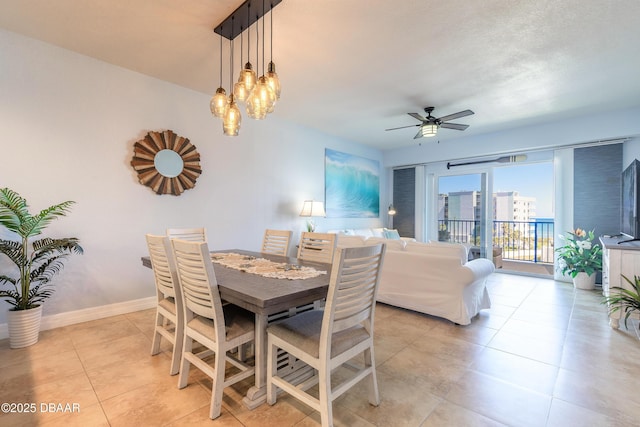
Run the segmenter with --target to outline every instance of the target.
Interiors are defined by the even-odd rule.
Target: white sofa
[[[396,240],[377,237],[338,234],[337,247],[357,246],[385,242],[387,247],[379,285],[377,301],[444,318],[461,325],[468,325],[481,310],[490,308],[491,304],[486,287],[486,280],[495,268],[491,261],[483,258],[467,261],[468,257],[467,249],[464,245],[436,242],[422,243],[400,239]]]

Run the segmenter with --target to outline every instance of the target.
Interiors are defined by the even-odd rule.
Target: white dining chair
[[[382,243],[377,245],[337,249],[324,311],[318,310],[308,311],[267,327],[268,342],[267,371],[267,402],[271,405],[276,403],[277,388],[281,389],[320,413],[321,422],[324,427],[333,425],[332,402],[364,378],[369,377],[369,402],[376,407],[380,402],[376,376],[373,336],[374,328],[375,299],[386,246]],[[278,372],[278,348],[312,368],[314,375],[298,384],[290,381],[288,376],[291,372],[285,369],[282,374]],[[346,379],[336,386],[332,385],[331,372],[344,365],[355,371],[354,375]],[[364,354],[364,366],[358,366],[347,362],[360,354]],[[306,391],[317,383],[318,397]]]
[[[206,232],[206,228],[201,227],[199,228],[167,228],[166,231],[167,236],[172,239],[178,239],[190,241],[201,242],[207,242]]]
[[[157,299],[154,332],[151,349],[151,356],[160,353],[161,341],[163,337],[172,344],[172,351],[170,375],[178,374],[183,342],[183,327],[184,323],[182,298],[176,272],[171,245],[169,237],[147,234],[146,239],[155,281]]]
[[[224,388],[254,375],[255,369],[240,358],[242,352],[237,352],[237,358],[230,352],[254,341],[255,334],[254,318],[253,314],[232,304],[222,305],[215,274],[208,247],[206,242],[193,242],[177,239],[171,241],[176,262],[179,284],[183,295],[184,315],[184,339],[178,387],[183,388],[187,386],[190,366],[194,365],[212,379],[212,393],[209,417],[215,420],[220,414]],[[227,362],[234,366],[238,372],[226,377],[225,372]],[[194,341],[205,348],[202,352],[197,344],[198,352],[194,352]],[[215,361],[210,364],[207,358],[215,353]]]
[[[298,248],[297,258],[303,260],[315,262],[331,264],[333,259],[336,242],[336,234],[330,233],[302,232]]]
[[[261,252],[271,254],[284,256],[288,255],[289,246],[292,235],[292,231],[288,230],[281,230],[267,229],[264,234]]]

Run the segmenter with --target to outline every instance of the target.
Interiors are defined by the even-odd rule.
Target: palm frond
[[[75,238],[64,238],[60,239],[42,238],[44,239],[37,240],[33,242],[34,254],[33,259],[53,253],[69,253],[73,252],[79,254],[83,254],[83,249],[79,244],[79,239]]]
[[[17,266],[23,265],[27,260],[23,251],[22,245],[18,241],[0,240],[0,253],[5,255]]]
[[[18,306],[20,299],[20,295],[17,291],[12,291],[0,290],[0,298],[6,298],[6,302],[15,307],[19,307]]]
[[[8,188],[2,188],[0,191],[0,223],[9,230],[20,234],[20,227],[23,222],[31,217],[26,200],[23,198],[16,192]]]
[[[13,278],[4,275],[0,275],[0,285],[9,283],[14,285],[14,287],[17,283],[17,280]]]
[[[634,281],[632,281],[624,275],[621,276],[631,285],[632,289],[628,289],[620,287],[611,287],[609,295],[604,297],[602,302],[609,305],[609,315],[613,314],[619,311],[624,312],[624,323],[626,328],[629,317],[636,311],[640,311],[640,277],[634,275]]]
[[[26,308],[31,308],[38,305],[43,302],[48,298],[52,296],[55,290],[49,285],[37,285],[32,288],[29,292],[29,306]]]
[[[69,212],[71,205],[75,203],[74,201],[67,201],[51,206],[41,211],[36,215],[25,220],[20,226],[20,235],[29,237],[39,235],[42,231],[45,228],[54,220],[61,216],[65,216]]]
[[[47,259],[40,265],[36,266],[31,270],[30,274],[31,282],[34,283],[47,283],[57,274],[63,269],[64,265],[62,260],[68,256],[68,254],[62,254],[57,256]]]

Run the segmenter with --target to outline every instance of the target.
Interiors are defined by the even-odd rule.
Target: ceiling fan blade
[[[469,126],[470,125],[451,123],[442,123],[441,122],[440,127],[445,128],[457,130],[461,130],[462,131],[468,128]]]
[[[411,116],[423,122],[427,120],[426,119],[417,113],[407,113]]]
[[[474,114],[474,112],[470,110],[466,110],[456,113],[452,114],[438,118],[440,121],[444,122],[455,119],[468,116]]]
[[[414,136],[414,139],[422,138],[423,137],[422,133],[422,129],[420,129],[418,133]]]
[[[393,128],[385,129],[385,131],[388,131],[400,129],[411,127],[421,126],[421,124],[415,124],[413,125],[405,126]]]

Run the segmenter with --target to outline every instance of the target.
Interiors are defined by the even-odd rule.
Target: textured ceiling
[[[475,115],[454,121],[471,125],[465,132],[440,128],[437,140],[443,140],[582,115],[640,105],[640,0],[549,0],[527,1],[497,0],[470,1],[464,0],[283,0],[274,10],[273,58],[283,86],[282,96],[273,115],[344,138],[384,149],[413,145],[417,127],[387,132],[383,129],[418,123],[405,113],[422,112],[423,107],[434,106],[436,118],[469,108]],[[210,95],[220,83],[220,38],[211,30],[241,4],[243,0],[1,0],[0,5],[0,27]],[[223,43],[223,86],[229,90],[228,42]],[[238,38],[235,75],[240,63]],[[254,69],[257,64],[253,45],[251,51]],[[252,45],[256,34],[252,26]]]

